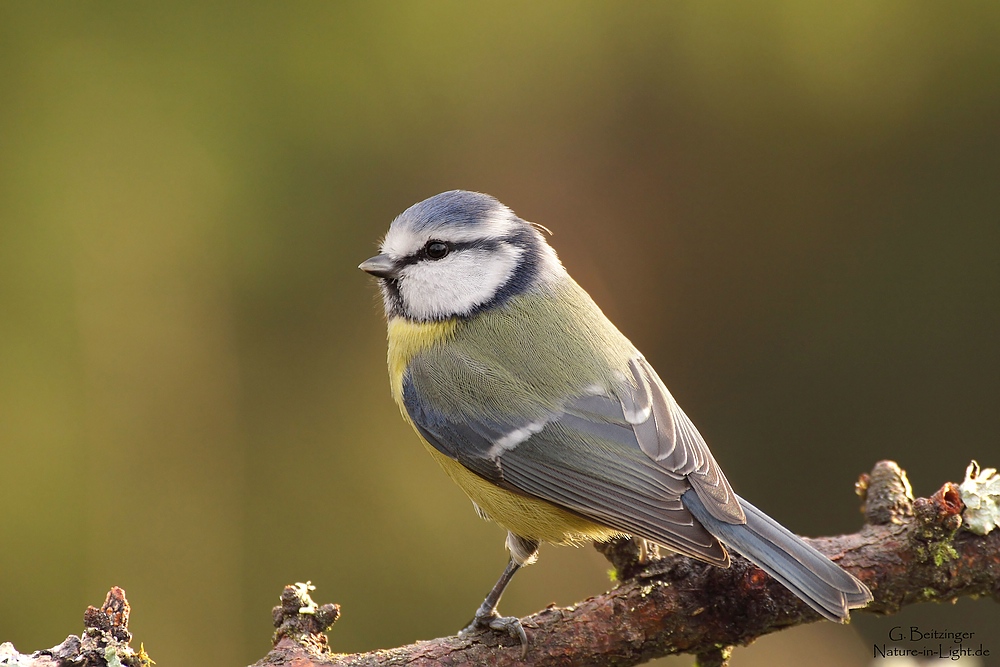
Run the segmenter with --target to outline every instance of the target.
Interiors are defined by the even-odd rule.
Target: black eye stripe
[[[497,250],[503,243],[504,239],[482,239],[480,240],[468,241],[453,243],[452,246],[454,250],[480,249],[489,250]]]
[[[507,237],[495,239],[482,239],[454,242],[438,241],[445,244],[449,247],[449,254],[465,250],[476,249],[489,251],[493,251],[498,249],[506,242],[514,241],[514,237]],[[422,261],[434,259],[427,255],[427,243],[419,250],[404,257],[397,261],[397,265],[401,267],[415,264]],[[437,240],[432,238],[431,243]],[[512,245],[521,245],[515,242]]]

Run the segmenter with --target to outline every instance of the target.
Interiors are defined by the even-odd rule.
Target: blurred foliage
[[[357,270],[396,213],[435,192],[458,187],[490,192],[527,218],[549,226],[564,263],[649,358],[706,436],[737,489],[798,532],[828,534],[857,528],[852,482],[881,457],[899,460],[921,495],[960,477],[970,457],[996,467],[1000,387],[1000,10],[995,3],[851,2],[825,4],[786,2],[660,3],[3,3],[0,7],[0,501],[0,638],[30,652],[81,630],[82,611],[120,584],[133,604],[133,631],[160,664],[246,664],[267,651],[271,608],[285,583],[312,579],[319,599],[344,605],[332,642],[337,651],[371,649],[454,632],[467,621],[505,563],[502,530],[481,522],[416,443],[387,395],[383,326],[373,283]],[[598,593],[608,586],[605,563],[591,550],[545,548],[540,563],[517,577],[501,609],[518,614]],[[831,655],[834,664],[865,664],[870,643],[893,624],[859,616],[851,629],[819,624],[736,653],[743,666]],[[965,601],[956,607],[906,610],[908,620],[955,631],[997,626],[996,605]]]

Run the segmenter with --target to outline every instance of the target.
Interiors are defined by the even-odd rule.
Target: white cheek
[[[467,250],[457,252],[441,260],[433,262],[425,261],[416,263],[403,270],[399,287],[407,312],[416,319],[432,319],[467,314],[476,307],[490,300],[513,274],[523,250],[519,248],[507,246],[503,251]]]

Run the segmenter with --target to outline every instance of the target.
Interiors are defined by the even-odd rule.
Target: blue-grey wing
[[[673,398],[653,368],[642,356],[630,359],[629,368],[632,378],[616,396],[621,405],[625,421],[633,427],[640,448],[662,468],[684,476],[701,499],[709,512],[717,519],[730,523],[743,524],[746,519],[740,503],[700,433]]]
[[[725,551],[681,503],[681,495],[691,487],[708,489],[705,506],[717,504],[712,494],[727,496],[742,516],[739,505],[703,441],[641,356],[630,367],[634,378],[625,378],[618,393],[594,387],[568,399],[558,408],[528,419],[492,416],[452,417],[421,400],[412,377],[404,377],[404,406],[419,431],[431,445],[485,479],[510,490],[544,500],[619,531],[642,537],[687,555],[720,564],[729,563]],[[659,443],[660,438],[672,438],[671,442]]]

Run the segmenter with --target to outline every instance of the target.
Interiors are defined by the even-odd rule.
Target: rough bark
[[[389,665],[632,665],[669,654],[694,653],[703,667],[726,665],[733,646],[744,645],[765,634],[821,619],[816,613],[763,572],[738,556],[729,569],[708,566],[677,555],[653,561],[640,559],[640,545],[624,540],[598,546],[617,570],[620,583],[615,589],[567,608],[549,607],[522,620],[531,644],[526,659],[512,638],[491,633],[464,638],[454,636],[361,654],[331,653],[327,634],[340,614],[337,604],[316,605],[309,596],[309,584],[287,586],[274,613],[274,649],[253,667],[361,667]],[[905,605],[933,601],[951,601],[961,596],[989,596],[1000,602],[1000,529],[982,537],[962,529],[963,505],[958,487],[950,481],[931,497],[913,500],[905,474],[895,463],[883,461],[857,482],[867,524],[856,534],[808,540],[814,546],[866,583],[874,593],[874,602],[861,612],[891,615]],[[70,636],[61,645],[29,655],[19,655],[10,644],[0,644],[0,663],[34,667],[121,665],[149,667],[148,655],[129,648],[128,604],[121,589],[115,587],[101,608],[87,608],[83,637]]]

